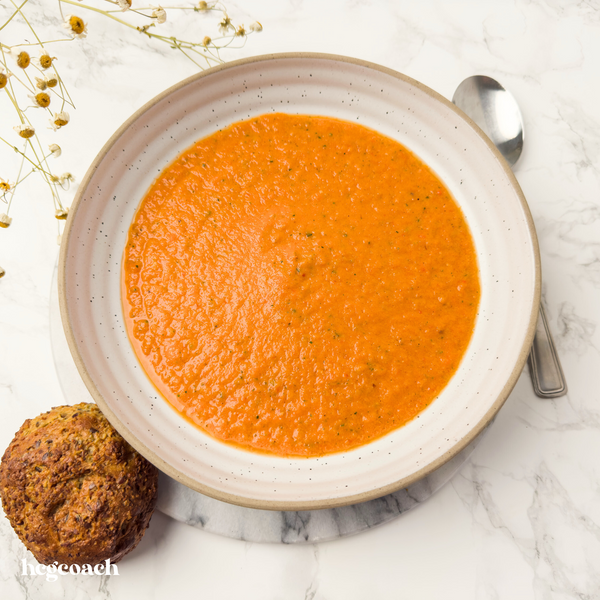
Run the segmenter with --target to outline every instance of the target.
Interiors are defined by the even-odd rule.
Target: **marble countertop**
[[[433,497],[395,520],[354,536],[317,544],[291,545],[241,542],[198,530],[156,513],[140,546],[119,564],[119,576],[67,576],[55,582],[22,574],[21,559],[33,561],[4,518],[0,520],[0,597],[5,598],[173,598],[351,600],[395,598],[443,599],[555,599],[600,598],[600,358],[600,107],[600,3],[575,0],[423,0],[417,3],[406,0],[251,0],[226,3],[232,15],[243,22],[260,21],[265,31],[250,38],[244,48],[223,54],[228,59],[282,51],[316,51],[347,55],[379,63],[415,78],[449,98],[461,80],[474,73],[494,76],[517,98],[524,116],[527,144],[515,172],[531,208],[539,238],[543,270],[543,296],[570,390],[566,397],[543,401],[533,394],[527,367],[488,433],[459,472]],[[0,263],[8,273],[0,282],[0,448],[4,449],[24,420],[64,402],[52,356],[49,327],[49,292],[57,251],[54,211],[43,185],[32,184],[12,207],[13,226],[0,232]],[[60,68],[77,108],[61,139],[60,169],[74,173],[79,181],[110,134],[137,108],[168,86],[195,72],[195,67],[174,51],[149,44],[138,33],[119,30],[104,18],[90,16],[88,38],[61,50]],[[61,27],[55,2],[32,0],[28,6],[37,29],[49,40]],[[7,162],[0,154],[0,178]],[[3,2],[0,19],[9,12]]]

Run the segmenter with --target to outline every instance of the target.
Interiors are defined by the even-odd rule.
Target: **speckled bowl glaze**
[[[532,340],[540,293],[540,264],[535,232],[527,204],[507,164],[482,132],[446,99],[410,78],[380,66],[338,56],[286,53],[241,60],[196,75],[162,93],[133,115],[109,140],[82,181],[68,220],[60,253],[59,282],[61,313],[69,345],[82,378],[95,399],[117,430],[139,451],[166,473],[193,489],[218,499],[250,507],[284,510],[316,509],[355,503],[378,497],[409,485],[451,459],[481,431],[503,404],[522,370]],[[183,419],[158,393],[140,366],[126,334],[121,305],[121,261],[128,228],[138,204],[159,172],[195,141],[235,121],[273,111],[333,116],[366,125],[404,144],[429,165],[446,184],[462,208],[472,232],[478,256],[482,288],[481,303],[473,338],[456,374],[436,400],[412,422],[378,440],[352,451],[311,459],[282,458],[248,452],[216,441]]]

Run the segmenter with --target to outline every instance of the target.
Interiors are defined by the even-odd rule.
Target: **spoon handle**
[[[541,398],[552,398],[564,395],[567,391],[567,385],[548,325],[543,305],[540,304],[539,312],[534,339],[529,356],[529,365],[531,378],[535,393]]]

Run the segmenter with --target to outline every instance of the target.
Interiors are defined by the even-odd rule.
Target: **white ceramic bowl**
[[[391,70],[357,60],[318,54],[290,54],[255,57],[203,72],[167,90],[134,114],[109,140],[85,176],[68,219],[60,254],[59,279],[61,313],[70,348],[85,384],[112,424],[133,446],[166,473],[190,487],[215,498],[251,507],[292,510],[332,507],[371,499],[407,486],[453,457],[483,429],[506,399],[522,370],[533,336],[540,295],[540,264],[535,232],[526,202],[507,164],[482,132],[448,101],[416,81]],[[352,451],[311,459],[288,459],[243,451],[215,440],[186,421],[159,395],[138,362],[126,334],[120,299],[121,261],[128,228],[138,204],[159,172],[195,141],[235,121],[274,111],[332,116],[363,124],[401,142],[428,164],[441,177],[462,208],[472,232],[480,265],[481,301],[473,338],[458,370],[442,393],[418,418],[382,438]]]

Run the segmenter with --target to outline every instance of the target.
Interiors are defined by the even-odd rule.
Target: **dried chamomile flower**
[[[206,47],[210,44],[212,40],[211,39],[209,36],[205,36],[202,42],[202,45]]]
[[[131,8],[132,4],[132,0],[116,0],[116,2],[120,9],[124,12]]]
[[[264,29],[263,28],[260,22],[257,21],[249,25],[249,31],[254,32],[260,32]]]
[[[209,10],[209,7],[207,2],[203,0],[199,2],[197,8],[200,11],[204,11]]]
[[[158,24],[162,24],[166,22],[167,18],[166,11],[160,6],[158,6],[158,7],[154,9],[151,16],[156,19]]]
[[[246,35],[246,31],[243,25],[240,25],[236,31],[235,34],[236,37],[242,37]]]
[[[58,220],[66,220],[68,216],[68,208],[59,208],[61,209],[56,209],[55,214],[55,218]]]
[[[0,179],[0,191],[3,195],[4,194],[10,190],[12,186],[11,185],[8,181],[1,178]]]
[[[5,73],[2,67],[0,67],[0,89],[2,89],[7,85],[10,74]]]
[[[47,75],[45,80],[48,88],[54,88],[58,83],[58,77],[54,74],[49,74],[51,75]]]
[[[35,133],[34,127],[28,124],[21,124],[12,128],[17,132],[19,136],[25,139],[31,138]]]
[[[29,66],[31,62],[31,58],[29,54],[25,51],[17,48],[12,48],[11,53],[16,62],[17,66],[23,69],[25,69]]]
[[[50,122],[53,129],[56,130],[68,124],[70,118],[67,112],[61,111],[63,112],[55,113]]]
[[[234,28],[231,21],[230,17],[225,13],[224,12],[222,21],[219,24],[219,31],[224,35],[228,34],[229,29],[233,29]]]
[[[45,50],[42,50],[38,59],[39,66],[43,69],[45,70],[52,66],[52,63],[55,57],[51,57]]]
[[[73,182],[75,178],[70,172],[66,172],[59,177],[59,182],[62,184]]]
[[[52,156],[56,158],[60,157],[60,156],[62,152],[61,147],[57,144],[52,144],[48,146]]]
[[[57,183],[65,190],[69,189],[71,182],[75,181],[75,177],[71,173],[67,172],[60,176],[52,175],[50,177],[50,182]],[[63,217],[56,216],[57,219],[62,218],[67,218]]]
[[[0,269],[0,278],[4,277],[4,276],[6,272],[5,271],[1,266]]]
[[[79,17],[75,15],[68,15],[63,23],[63,27],[75,38],[84,39],[87,35],[87,27],[83,20]]]
[[[55,87],[58,83],[58,79],[56,75],[51,74],[42,79],[43,78],[35,77],[36,87],[41,90],[46,90],[47,88],[51,88]]]
[[[2,213],[0,216],[0,227],[4,228],[8,228],[12,222],[12,218],[7,215],[8,214]]]
[[[49,95],[45,92],[40,92],[34,96],[29,96],[33,101],[37,107],[46,108],[49,106],[51,100]]]

